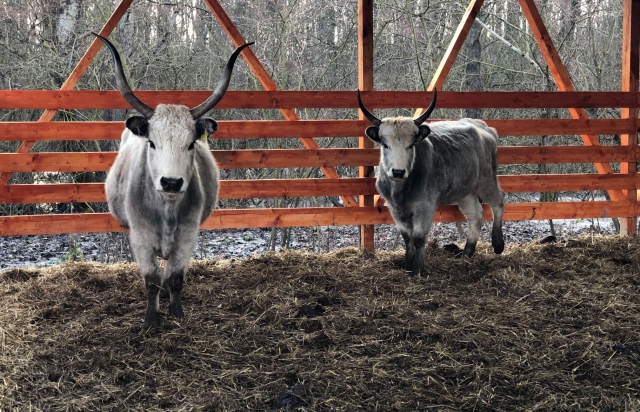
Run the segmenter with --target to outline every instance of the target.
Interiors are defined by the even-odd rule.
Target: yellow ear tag
[[[206,130],[202,133],[202,134],[199,139],[202,140],[206,141],[208,138],[208,134]]]

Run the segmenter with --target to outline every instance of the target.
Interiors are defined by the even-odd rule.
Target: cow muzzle
[[[163,192],[176,194],[180,192],[182,188],[184,181],[182,178],[161,177],[160,182]]]
[[[403,180],[405,177],[406,173],[406,169],[392,169],[391,172],[391,177],[395,180]]]

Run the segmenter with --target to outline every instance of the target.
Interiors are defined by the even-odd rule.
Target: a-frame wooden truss
[[[622,79],[623,91],[638,91],[638,54],[640,42],[640,0],[624,0],[623,37],[623,64]],[[573,86],[542,20],[533,0],[519,0],[522,9],[560,91],[574,91]],[[359,88],[364,91],[373,90],[373,0],[358,0]],[[484,0],[471,0],[448,48],[427,90],[441,89],[454,62],[483,4]],[[204,0],[236,46],[246,41],[217,0]],[[73,89],[103,44],[95,40],[62,86],[61,91]],[[278,91],[277,86],[253,52],[248,47],[243,53],[246,62],[267,91]],[[122,0],[99,33],[107,38],[134,0]],[[347,207],[368,207],[381,204],[380,199],[374,201],[373,195],[361,195],[358,202],[353,196],[343,195],[342,199]],[[628,199],[635,204],[637,190],[607,190],[612,200]],[[361,230],[361,246],[373,248],[373,225],[362,225]],[[633,119],[638,126],[638,101],[633,108],[622,108],[623,119]],[[637,134],[622,134],[622,145],[628,146],[634,150],[637,145]],[[623,228],[627,234],[635,234],[637,223],[635,217],[624,219]],[[595,167],[599,174],[613,174],[610,163],[596,162]],[[600,146],[597,136],[592,134],[582,134],[585,146]],[[298,137],[306,149],[319,149],[313,137]],[[621,173],[636,175],[636,163],[622,162]],[[581,108],[568,108],[573,119],[587,119],[587,113]],[[340,179],[339,175],[333,167],[321,166],[327,179]],[[300,121],[294,110],[280,108],[285,120]],[[47,109],[37,122],[50,122],[56,113],[56,109]],[[361,166],[360,177],[373,177],[373,166]],[[24,141],[16,153],[28,153],[34,141]],[[6,186],[12,172],[0,174],[0,186]],[[358,141],[361,148],[371,148],[371,142],[362,136]],[[417,109],[417,115],[424,109]]]

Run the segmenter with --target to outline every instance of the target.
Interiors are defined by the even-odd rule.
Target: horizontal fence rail
[[[367,127],[371,125],[368,121],[354,120],[246,121],[222,121],[218,121],[218,130],[210,137],[214,139],[229,138],[297,138],[301,136],[328,137],[350,137],[362,135]],[[633,134],[638,133],[635,119],[519,119],[515,120],[485,119],[488,125],[497,129],[498,134],[502,136],[557,135],[595,134]],[[119,140],[124,129],[123,122],[0,122],[0,132],[1,140],[12,141],[71,140]],[[434,119],[429,122],[439,121]]]
[[[220,199],[279,198],[351,195],[376,195],[375,178],[342,178],[340,179],[271,179],[249,180],[224,180],[220,182]],[[623,190],[634,189],[640,181],[635,176],[616,174],[603,175],[591,174],[545,174],[543,175],[507,175],[499,176],[499,182],[503,190],[507,192],[574,191],[599,190]],[[0,186],[0,204],[60,203],[75,202],[106,202],[103,183],[64,183],[62,184],[19,184]]]
[[[393,220],[386,207],[359,207],[353,208],[236,209],[215,211],[200,228],[205,229],[220,229],[272,227],[317,226],[376,224],[392,224]],[[12,216],[0,218],[0,236],[47,234],[112,232],[124,230],[109,213],[86,213],[78,214]],[[636,202],[624,200],[619,201],[511,203],[505,204],[504,220],[519,220],[574,219],[621,217],[629,217],[635,214]],[[445,222],[464,221],[464,217],[456,206],[441,206],[437,211],[434,218],[435,222]],[[484,220],[490,220],[492,215],[488,206],[484,205]]]
[[[215,211],[203,225],[202,229],[233,228],[388,224],[393,222],[386,207],[320,207],[312,208],[224,209]],[[495,108],[518,109],[553,108],[627,108],[640,106],[640,93],[632,92],[438,92],[438,108]],[[378,164],[380,150],[353,148],[313,148],[307,149],[217,150],[212,151],[221,169],[266,168],[320,168],[374,166]],[[313,178],[294,179],[223,180],[220,187],[220,199],[281,198],[335,196],[376,195],[375,178]],[[331,120],[288,121],[275,120],[233,121],[220,120],[214,139],[245,138],[249,139],[272,138],[352,137],[361,136],[370,123],[359,120]],[[602,146],[592,142],[593,146],[536,146],[498,147],[498,162],[503,165],[586,163],[638,163],[638,146]],[[565,191],[617,190],[626,192],[638,189],[640,181],[635,173],[604,173],[594,174],[532,174],[499,176],[499,183],[505,191],[515,193]],[[582,119],[485,119],[502,136],[581,135],[638,135],[638,119]],[[357,109],[356,91],[229,91],[215,109],[344,108]],[[0,122],[0,141],[119,140],[124,129],[123,122]],[[637,217],[637,201],[612,196],[612,201],[509,203],[505,205],[505,220]],[[117,91],[0,91],[0,110],[47,109],[131,109]],[[112,216],[105,213],[0,216],[0,236],[66,233],[123,231]],[[109,169],[116,156],[116,152],[83,152],[79,153],[0,153],[0,173],[104,172]],[[0,205],[27,204],[105,202],[104,183],[57,183],[53,184],[18,184],[0,185]],[[366,105],[372,109],[407,107],[424,107],[432,98],[431,92],[376,91],[361,93]],[[196,106],[208,97],[211,91],[136,91],[139,97],[153,107],[161,102]],[[456,206],[443,206],[437,210],[435,220],[440,222],[461,221],[465,218]],[[484,204],[485,220],[491,219],[491,210]]]
[[[264,150],[239,150],[231,151],[217,150],[211,151],[221,169],[258,168],[294,168],[336,166],[376,166],[379,161],[379,149],[266,149]],[[639,162],[635,148],[618,146],[593,146],[587,147],[565,146],[537,146],[525,147],[498,147],[498,164],[519,164],[592,163],[594,158],[601,162]],[[92,152],[70,153],[56,153],[0,154],[0,172],[86,172],[108,171],[118,152]]]
[[[554,108],[615,108],[640,106],[640,93],[627,92],[460,92],[440,91],[438,95],[438,108],[503,108],[507,109]],[[304,91],[227,91],[222,100],[216,105],[216,109],[243,108],[254,109],[305,108],[357,108],[356,91]],[[0,90],[0,109],[127,109],[131,108],[118,91],[54,91],[32,90]],[[409,108],[422,107],[432,99],[432,93],[421,91],[361,91],[362,98],[368,108]],[[135,95],[152,107],[162,103],[182,104],[191,107],[198,105],[209,97],[213,91],[152,91],[138,90]]]

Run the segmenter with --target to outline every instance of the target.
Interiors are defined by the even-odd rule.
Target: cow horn
[[[119,54],[111,42],[105,38],[93,32],[92,34],[102,40],[107,45],[111,52],[114,61],[116,78],[118,88],[125,100],[136,110],[148,119],[152,117],[155,110],[145,104],[136,97],[132,91],[126,79]]]
[[[437,89],[434,88],[434,93],[431,104],[423,114],[414,120],[415,123],[418,127],[424,123],[430,115],[434,109],[436,104],[437,93]]]
[[[235,62],[240,53],[245,48],[255,43],[251,42],[252,43],[247,43],[240,46],[235,50],[229,59],[222,76],[213,94],[204,102],[191,110],[192,117],[197,120],[214,107],[223,97],[228,87]]]
[[[357,93],[359,106],[364,115],[371,123],[377,127],[381,125],[382,121],[373,115],[364,105],[361,99],[360,93],[359,89]]]

